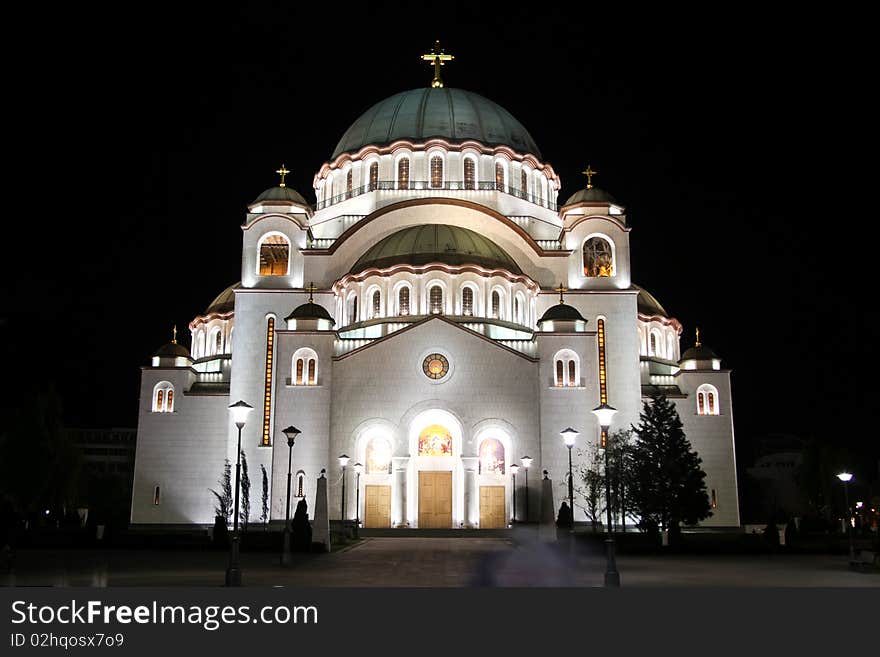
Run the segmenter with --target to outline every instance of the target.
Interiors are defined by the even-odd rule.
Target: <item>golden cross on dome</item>
[[[280,168],[275,172],[281,176],[281,180],[279,186],[282,187],[286,187],[285,176],[291,172],[285,168],[287,167],[283,163]]]
[[[173,344],[177,344],[177,329],[175,324],[173,327],[173,337],[172,342]]]
[[[696,329],[696,340],[695,347],[699,347],[701,346],[700,337],[700,331],[698,327]]]
[[[587,176],[587,184],[586,189],[592,189],[593,186],[591,180],[592,176],[597,175],[597,171],[591,169],[591,165],[588,164],[587,169],[581,173]]]
[[[446,61],[450,61],[454,59],[453,55],[445,54],[440,44],[439,40],[436,40],[431,53],[421,55],[422,60],[433,63],[434,67],[434,77],[431,84],[431,88],[443,88],[443,84],[440,73],[441,66],[445,64]]]
[[[310,283],[307,287],[306,289],[309,293],[309,302],[313,302],[313,294],[318,288],[313,284],[315,283]]]
[[[554,290],[560,294],[560,304],[565,304],[564,300],[563,293],[568,290],[560,282],[560,285]]]

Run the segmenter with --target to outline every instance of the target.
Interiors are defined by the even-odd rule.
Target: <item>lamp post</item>
[[[289,426],[281,431],[286,437],[289,450],[287,481],[286,510],[283,543],[283,547],[281,559],[281,564],[287,566],[290,562],[290,539],[291,535],[290,526],[290,508],[291,486],[292,452],[296,437],[301,433],[298,429],[293,426]]]
[[[358,538],[359,522],[359,479],[361,474],[363,470],[363,465],[359,462],[354,465],[354,467],[356,474],[356,520],[354,530],[354,538]]]
[[[230,412],[234,423],[238,430],[236,471],[234,495],[234,526],[229,564],[226,571],[225,586],[241,586],[241,573],[239,557],[239,542],[238,525],[241,458],[241,443],[242,429],[246,422],[249,413],[253,407],[240,399],[239,401],[229,406]]]
[[[533,460],[530,456],[523,456],[521,460],[525,469],[525,522],[529,522],[529,495],[528,476],[528,472]]]
[[[848,472],[843,472],[837,475],[838,479],[844,484],[845,496],[846,512],[845,523],[846,521],[849,547],[849,559],[852,563],[855,559],[854,547],[852,533],[852,525],[850,521],[850,509],[848,495],[848,485],[854,476]]]
[[[605,469],[607,534],[606,543],[606,570],[604,578],[605,587],[620,587],[620,578],[616,566],[611,509],[609,451],[607,443],[604,447]],[[598,419],[601,429],[601,435],[606,435],[611,424],[613,417],[618,411],[604,402],[592,411]]]
[[[350,459],[345,453],[337,457],[342,470],[342,486],[341,509],[341,522],[343,535],[345,531],[345,482],[346,466]]]
[[[569,453],[569,479],[568,483],[569,495],[569,502],[571,517],[571,533],[574,533],[574,516],[573,493],[572,453],[572,449],[574,445],[579,432],[569,427],[560,432]]]
[[[516,475],[519,469],[518,465],[514,463],[510,465],[510,470],[512,474],[513,498],[513,512],[512,516],[513,518],[513,522],[516,522]]]

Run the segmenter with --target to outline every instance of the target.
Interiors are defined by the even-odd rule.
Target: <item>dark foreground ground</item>
[[[456,537],[452,538],[386,537],[367,538],[341,551],[323,555],[297,555],[289,568],[282,568],[274,554],[263,552],[242,554],[243,586],[354,586],[377,587],[558,586],[602,586],[606,561],[600,545],[580,545],[572,549],[563,544],[549,544],[515,536],[511,538]],[[222,586],[228,556],[220,551],[77,549],[73,550],[31,549],[18,551],[12,573],[0,572],[0,586]],[[623,586],[655,587],[692,586],[775,587],[880,587],[880,573],[851,571],[844,555],[624,555],[617,558]]]

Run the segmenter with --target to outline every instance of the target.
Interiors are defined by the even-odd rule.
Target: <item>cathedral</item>
[[[539,519],[542,472],[551,479],[556,508],[568,495],[569,456],[577,470],[604,435],[592,410],[604,403],[616,409],[610,432],[638,423],[642,401],[658,390],[675,402],[689,440],[701,458],[713,513],[703,527],[739,526],[730,376],[717,354],[699,341],[682,352],[682,325],[646,290],[631,281],[630,230],[624,205],[592,183],[596,172],[587,167],[585,188],[560,199],[560,179],[524,126],[504,108],[477,93],[443,86],[439,66],[452,57],[437,49],[422,58],[435,65],[432,84],[380,100],[353,121],[313,178],[315,204],[285,184],[286,167],[279,168],[280,181],[250,202],[242,222],[241,280],[226,287],[190,324],[191,349],[175,340],[161,347],[142,370],[131,522],[136,526],[211,525],[225,462],[235,463],[239,432],[228,408],[239,401],[253,407],[239,433],[251,480],[250,522],[260,521],[263,468],[268,478],[269,520],[284,521],[290,459],[292,507],[303,496],[313,511],[318,477],[327,476],[330,519],[358,520],[366,528],[496,528]],[[291,426],[300,431],[291,452],[284,431]],[[560,434],[570,428],[578,433],[570,450]],[[588,521],[576,497],[575,522]]]

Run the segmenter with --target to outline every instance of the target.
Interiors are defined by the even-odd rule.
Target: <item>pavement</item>
[[[602,587],[606,559],[600,546],[583,545],[574,553],[564,544],[538,542],[532,538],[515,535],[509,538],[489,537],[371,537],[341,551],[320,555],[296,555],[291,567],[280,567],[278,556],[265,552],[241,554],[243,586],[338,587],[464,587],[479,586]],[[132,586],[222,586],[228,555],[221,551],[118,550],[81,550],[20,550],[13,571],[0,574],[1,586],[119,587]],[[880,574],[850,571],[845,555],[681,555],[617,556],[622,586],[645,587],[880,587]]]

